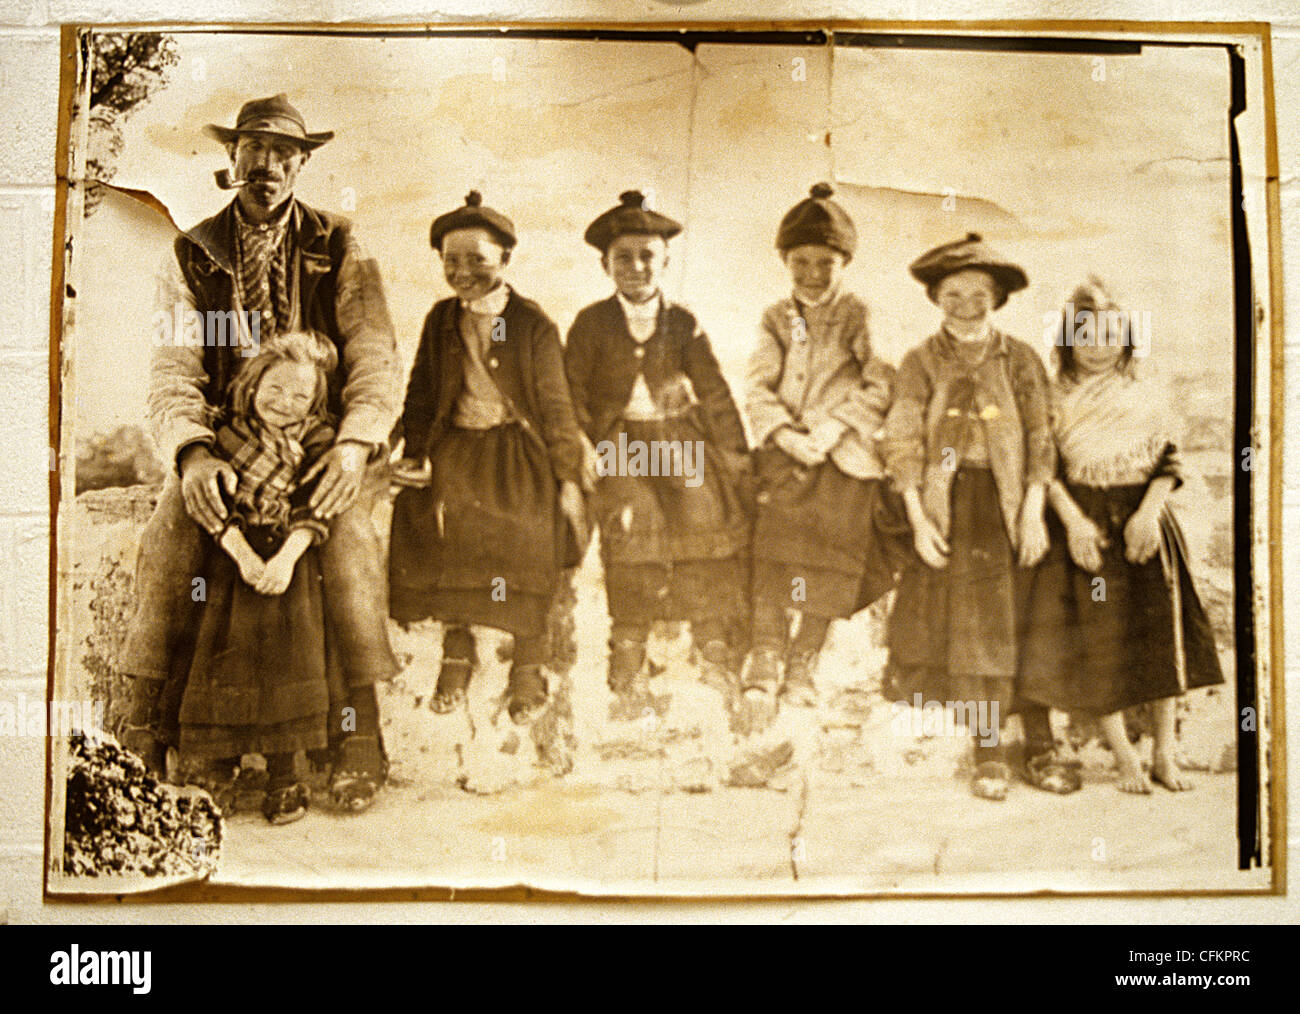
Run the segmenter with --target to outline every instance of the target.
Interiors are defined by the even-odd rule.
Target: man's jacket
[[[155,330],[148,403],[150,424],[165,460],[175,461],[178,452],[192,443],[213,444],[213,417],[224,402],[232,378],[257,348],[236,291],[233,267],[238,226],[233,203],[178,237],[158,280],[156,323],[166,316],[174,326]],[[394,334],[376,262],[363,253],[346,220],[295,201],[286,242],[292,244],[289,271],[294,286],[297,328],[313,330],[333,343],[340,363],[331,384],[329,411],[338,419],[338,440],[380,445],[388,438],[401,406],[401,375]],[[203,330],[180,333],[179,322],[193,319],[196,311]]]

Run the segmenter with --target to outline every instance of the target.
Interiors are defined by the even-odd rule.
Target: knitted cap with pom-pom
[[[619,236],[630,234],[658,235],[666,241],[679,234],[684,229],[680,223],[648,207],[646,197],[638,190],[628,190],[619,195],[619,204],[604,212],[591,222],[584,233],[584,241],[604,253]]]
[[[793,206],[780,221],[775,247],[783,253],[798,246],[811,245],[827,246],[842,253],[847,261],[852,259],[857,247],[857,235],[852,219],[839,203],[833,200],[834,189],[829,183],[821,182],[810,187],[810,196]]]
[[[507,216],[482,204],[482,196],[478,190],[471,190],[466,196],[464,205],[433,220],[430,235],[430,241],[433,248],[441,252],[441,243],[446,234],[456,230],[470,228],[484,228],[506,250],[512,249],[518,242],[513,223]]]

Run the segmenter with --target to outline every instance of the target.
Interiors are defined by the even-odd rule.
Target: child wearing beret
[[[775,244],[792,279],[792,294],[765,309],[747,372],[746,408],[754,441],[759,494],[753,542],[752,615],[753,654],[745,681],[745,699],[755,730],[772,720],[779,699],[801,707],[816,703],[814,668],[832,619],[849,616],[893,587],[893,566],[875,524],[887,492],[876,438],[889,404],[893,370],[871,350],[866,303],[842,286],[842,272],[856,251],[856,232],[851,218],[833,198],[831,185],[822,183],[784,215]]]
[[[478,192],[469,193],[464,206],[434,219],[429,240],[442,257],[445,278],[456,295],[435,303],[425,322],[394,440],[404,439],[404,459],[398,463],[398,478],[408,484],[394,501],[390,555],[390,613],[403,624],[432,617],[444,624],[443,659],[431,708],[443,714],[462,702],[477,660],[473,623],[513,633],[514,651],[506,695],[507,712],[515,723],[527,723],[547,700],[545,619],[564,567],[581,562],[575,546],[585,544],[581,482],[584,449],[566,384],[558,329],[537,304],[514,291],[501,277],[517,239],[508,217],[484,205]]]
[[[1033,611],[1028,615],[1021,661],[1020,696],[1048,706],[1096,715],[1117,762],[1119,791],[1150,794],[1153,781],[1174,792],[1192,788],[1176,762],[1175,707],[1184,690],[1223,683],[1212,631],[1189,571],[1184,539],[1167,501],[1182,481],[1182,470],[1170,428],[1167,393],[1137,370],[1128,316],[1098,279],[1091,279],[1072,293],[1054,352],[1058,370],[1051,387],[1052,423],[1062,468],[1047,492],[1054,511],[1051,549],[1032,577]],[[1123,709],[1152,701],[1154,716],[1154,749],[1149,778],[1126,732]]]
[[[916,260],[909,269],[944,313],[940,329],[906,354],[897,374],[893,403],[886,422],[884,447],[888,471],[902,497],[913,534],[914,552],[901,577],[888,628],[887,694],[908,704],[952,701],[983,709],[996,733],[991,736],[972,729],[976,761],[971,791],[981,798],[1003,799],[1012,777],[999,727],[1016,706],[1016,679],[1027,570],[1040,561],[1049,544],[1044,519],[1045,492],[1055,467],[1045,367],[1033,348],[993,328],[988,315],[1029,283],[1022,268],[1002,258],[973,233],[961,240],[937,247]],[[1038,787],[1062,793],[1078,788],[1078,772],[1055,756],[1047,710],[1035,704],[1020,707],[1025,728],[1028,779]]]
[[[608,685],[626,703],[643,699],[649,674],[645,645],[653,621],[689,620],[704,680],[721,688],[730,702],[737,696],[748,608],[746,590],[750,519],[742,489],[748,470],[748,448],[740,416],[704,331],[690,310],[667,299],[660,285],[669,260],[668,241],[682,231],[681,224],[647,207],[641,192],[629,191],[590,224],[583,238],[601,253],[601,265],[615,284],[614,294],[579,311],[568,334],[564,361],[578,420],[597,453],[598,473],[593,499],[611,620]],[[634,454],[645,454],[651,467],[636,466]]]

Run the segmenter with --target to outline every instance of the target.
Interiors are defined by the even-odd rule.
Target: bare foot
[[[1132,794],[1149,794],[1153,793],[1153,787],[1140,763],[1135,758],[1131,764],[1122,759],[1118,760],[1118,773],[1116,787],[1119,791]]]
[[[1187,791],[1194,788],[1194,783],[1184,778],[1178,764],[1172,757],[1164,756],[1156,756],[1153,760],[1151,772],[1151,780],[1174,792]]]

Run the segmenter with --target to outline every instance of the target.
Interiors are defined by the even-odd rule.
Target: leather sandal
[[[306,785],[299,782],[268,789],[262,805],[262,812],[267,821],[273,825],[282,825],[294,822],[305,816],[310,804],[310,791]]]
[[[348,812],[357,813],[369,808],[378,790],[386,779],[388,765],[377,734],[363,734],[355,733],[346,737],[338,746],[333,770],[330,777],[329,786],[332,801],[337,808]]]
[[[1066,795],[1079,790],[1082,786],[1081,761],[1063,758],[1055,751],[1049,751],[1030,758],[1026,764],[1025,774],[1027,783],[1038,789],[1056,794]]]
[[[1012,774],[1008,765],[1000,761],[985,761],[978,765],[972,777],[971,786],[973,794],[977,797],[997,801],[1005,800],[1009,790]]]

